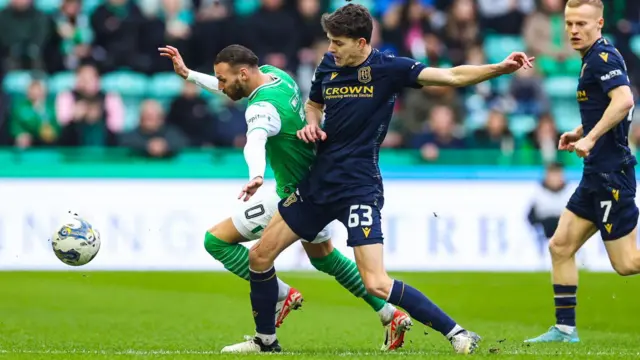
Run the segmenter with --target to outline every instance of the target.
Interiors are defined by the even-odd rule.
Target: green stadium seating
[[[12,96],[20,96],[26,94],[27,89],[29,85],[34,77],[31,71],[13,71],[6,74],[3,81],[3,90],[8,94]]]
[[[136,97],[141,98],[147,95],[148,83],[148,79],[146,75],[130,71],[122,70],[105,74],[101,81],[103,90],[109,92],[116,92],[125,97]]]
[[[552,98],[575,98],[577,89],[578,82],[578,78],[570,76],[555,76],[543,79],[543,86],[546,94]]]
[[[234,7],[235,13],[239,16],[248,16],[254,13],[260,6],[260,0],[243,0],[241,1],[234,1]]]
[[[636,55],[640,57],[640,35],[636,35],[631,38],[630,45],[632,50]]]
[[[567,99],[561,100],[552,101],[552,108],[551,110],[554,117],[559,131],[564,132],[572,129],[576,127],[580,124],[580,115],[579,108],[575,99]]]
[[[135,98],[131,98],[123,97],[123,100],[125,108],[125,118],[124,127],[123,131],[128,131],[132,130],[136,128],[139,122],[140,108],[141,103],[139,99]]]
[[[47,83],[49,88],[50,94],[54,95],[61,92],[71,90],[75,85],[75,72],[62,72],[53,75],[49,78]]]
[[[515,51],[525,51],[525,44],[522,36],[492,34],[487,36],[484,41],[484,49],[487,60],[490,63],[495,63],[500,62],[511,53]]]
[[[59,8],[62,2],[61,0],[35,0],[34,3],[35,7],[42,11],[46,13],[52,13],[56,12]]]
[[[168,72],[166,73],[159,73],[152,76],[148,83],[148,95],[159,100],[164,100],[179,96],[184,86],[184,80],[173,72]]]
[[[529,132],[533,130],[536,126],[537,121],[535,117],[530,115],[513,115],[509,117],[509,129],[513,132],[514,136],[519,138],[525,136]]]

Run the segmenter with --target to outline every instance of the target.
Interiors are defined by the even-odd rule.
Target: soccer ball
[[[91,224],[76,214],[71,214],[56,231],[53,235],[51,241],[53,250],[58,259],[64,263],[71,266],[81,266],[90,262],[97,254],[100,248],[101,242],[99,232],[93,228]]]

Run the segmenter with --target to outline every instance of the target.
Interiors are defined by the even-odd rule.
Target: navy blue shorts
[[[594,173],[584,174],[577,188],[567,204],[567,209],[580,217],[588,220],[595,224],[599,230],[604,241],[618,239],[630,233],[637,225],[639,211],[635,201],[636,189],[636,179],[634,167],[630,167],[624,170],[606,173]]]
[[[278,208],[280,213],[284,220],[293,231],[303,239],[312,242],[320,231],[335,219],[343,223],[347,229],[348,234],[347,245],[352,247],[379,243],[383,243],[383,235],[381,227],[381,218],[380,209],[382,205],[379,200],[367,201],[351,201],[340,200],[339,204],[316,204],[309,200],[305,200],[298,191],[287,198],[280,200]]]

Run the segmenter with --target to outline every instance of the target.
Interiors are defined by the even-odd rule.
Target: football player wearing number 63
[[[315,155],[315,146],[297,138],[296,132],[305,126],[305,116],[299,87],[287,73],[273,66],[258,66],[258,57],[249,49],[239,45],[230,45],[217,55],[214,66],[216,77],[193,71],[186,67],[177,48],[169,46],[159,49],[161,55],[172,60],[175,72],[185,79],[211,92],[222,92],[234,101],[247,97],[249,101],[245,115],[248,129],[244,154],[249,170],[249,181],[238,196],[244,201],[241,210],[210,229],[206,232],[204,244],[208,253],[223,264],[226,269],[245,280],[249,280],[249,250],[239,243],[259,239],[276,211],[279,201],[294,192],[300,179],[307,174]],[[312,242],[302,243],[312,265],[317,269],[335,278],[341,285],[355,296],[363,299],[378,314],[384,328],[384,341],[381,350],[395,350],[402,346],[406,329],[405,324],[410,321],[408,315],[383,300],[367,293],[355,263],[333,248],[329,228],[324,228]],[[278,291],[274,326],[279,327],[290,312],[300,307],[302,303],[302,294],[276,277]],[[262,185],[266,164],[268,158],[276,180],[276,190],[264,196],[253,196]],[[259,351],[261,346],[250,342],[249,347]]]
[[[639,212],[635,202],[636,188],[635,166],[637,162],[628,145],[628,135],[634,104],[625,62],[616,48],[602,36],[604,6],[601,0],[568,0],[565,10],[565,23],[568,36],[574,49],[580,52],[583,61],[577,93],[582,124],[575,129],[562,135],[559,144],[559,150],[575,151],[580,158],[584,158],[584,167],[582,179],[567,205],[549,245],[552,261],[552,272],[556,322],[547,332],[525,342],[579,342],[576,326],[576,316],[578,273],[575,261],[575,255],[588,239],[599,231],[603,240],[612,266],[621,276],[640,274],[640,252],[636,244],[636,231]]]

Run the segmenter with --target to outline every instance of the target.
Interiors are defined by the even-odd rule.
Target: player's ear
[[[600,17],[598,21],[598,29],[601,30],[603,29],[604,25],[604,18],[602,17]]]
[[[364,49],[367,44],[367,42],[364,38],[360,38],[356,41],[358,42],[358,46],[360,49]]]

